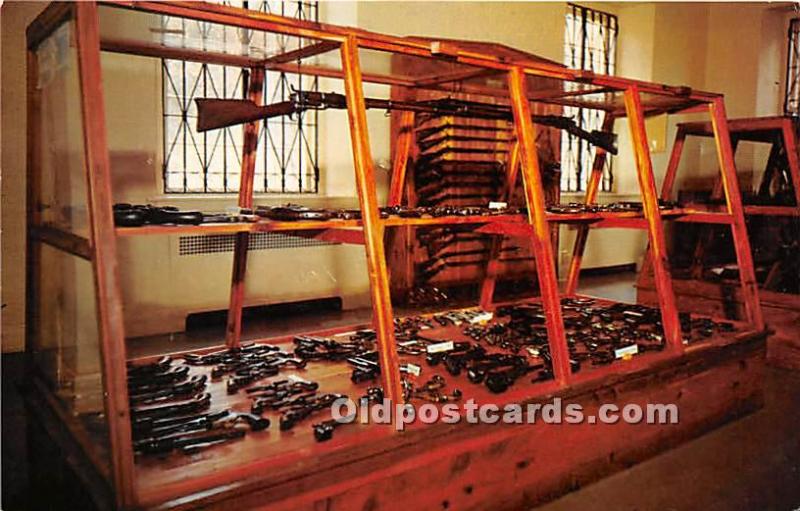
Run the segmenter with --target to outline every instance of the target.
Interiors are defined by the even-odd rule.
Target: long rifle
[[[293,91],[289,100],[260,107],[250,100],[235,100],[199,98],[195,100],[198,108],[198,120],[197,129],[201,132],[264,119],[312,110],[345,109],[347,105],[346,96],[336,93],[324,93],[309,91]],[[509,106],[457,100],[452,98],[421,101],[400,101],[365,98],[366,108],[371,109],[411,111],[423,114],[497,120],[513,121],[513,113]],[[617,154],[616,137],[613,133],[594,131],[589,132],[579,127],[571,118],[549,115],[535,115],[531,117],[534,123],[563,130],[613,154]]]

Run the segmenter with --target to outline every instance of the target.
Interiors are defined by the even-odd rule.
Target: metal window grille
[[[615,74],[618,21],[616,16],[592,9],[568,3],[565,27],[564,64],[570,68],[588,70],[609,75]],[[561,162],[562,169],[561,190],[570,192],[584,191],[594,161],[595,147],[575,137],[563,132]],[[574,118],[581,127],[589,131],[601,129],[605,116],[603,111],[564,106],[564,115]],[[611,191],[613,186],[612,159],[607,157],[600,186],[601,191]]]
[[[165,193],[235,193],[239,191],[243,127],[237,126],[201,133],[196,132],[196,106],[193,99],[200,97],[239,99],[245,97],[248,86],[249,70],[235,67],[164,59],[162,63],[163,107],[163,177]],[[283,116],[262,123],[255,166],[254,192],[259,193],[317,193],[319,177],[319,141],[317,112],[309,111],[289,117]],[[266,49],[270,54],[283,52],[297,37],[255,32],[217,24],[165,16],[162,22],[162,31],[211,45],[228,44],[231,40]],[[234,0],[221,3],[318,22],[318,1],[290,1],[270,0],[260,1]],[[318,78],[272,71],[266,71],[264,83],[264,101],[268,103],[287,100],[292,89],[317,91]]]
[[[790,23],[788,35],[787,67],[784,106],[784,111],[785,115],[794,116],[800,116],[800,18],[795,18]]]

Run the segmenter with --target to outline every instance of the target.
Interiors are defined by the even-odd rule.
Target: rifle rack
[[[47,431],[68,453],[97,501],[108,507],[175,507],[224,505],[232,499],[251,504],[281,503],[294,509],[362,485],[376,484],[403,473],[411,457],[414,468],[431,461],[430,452],[451,462],[467,449],[500,441],[510,430],[502,427],[490,435],[464,440],[481,429],[420,428],[406,436],[362,427],[342,435],[342,441],[310,446],[298,435],[279,441],[274,432],[263,445],[256,440],[176,463],[134,463],[127,388],[126,349],[117,240],[126,236],[236,234],[226,345],[232,348],[240,343],[249,233],[288,232],[365,246],[384,394],[397,403],[402,397],[383,238],[384,230],[404,226],[471,224],[477,232],[526,238],[532,243],[555,378],[549,382],[525,386],[501,396],[505,402],[569,393],[590,397],[595,386],[616,385],[665,370],[674,371],[641,387],[667,392],[652,385],[685,375],[701,396],[710,385],[708,373],[696,369],[721,364],[718,401],[692,410],[680,434],[684,437],[746,411],[757,392],[758,343],[765,336],[723,98],[718,94],[573,70],[526,53],[493,44],[382,35],[359,29],[296,20],[224,6],[181,2],[119,1],[50,4],[28,28],[28,314],[26,342],[32,361],[30,393],[33,413],[55,426]],[[250,99],[261,105],[261,83],[266,69],[342,80],[346,97],[355,175],[362,220],[251,223],[186,226],[114,227],[112,212],[112,167],[107,142],[101,52],[231,65],[251,69]],[[362,83],[448,92],[455,90],[498,98],[513,109],[518,163],[507,166],[510,177],[521,172],[528,215],[412,219],[379,217]],[[581,229],[566,295],[575,295],[581,252],[590,228],[621,227],[647,230],[667,349],[578,374],[571,373],[549,230],[556,223],[577,223]],[[644,213],[551,214],[546,211],[530,103],[602,109],[610,120],[628,117]],[[685,349],[669,271],[662,221],[724,223],[733,229],[747,315],[734,338],[716,339]],[[644,122],[646,116],[690,112],[710,113],[722,174],[727,208],[722,213],[693,207],[660,212]],[[157,30],[166,16],[234,28],[254,36],[248,45],[210,44]],[[79,392],[77,378],[63,384],[70,374],[86,371],[99,377],[101,414],[89,425],[64,394],[66,387]],[[45,137],[55,107],[67,105],[46,97],[52,90],[78,95],[81,127],[58,132],[66,139]],[[257,122],[246,124],[239,206],[252,207]],[[411,133],[396,140],[389,204],[401,203]],[[582,429],[584,450],[570,458],[577,464],[591,461],[596,438],[591,429]],[[97,357],[89,369],[71,366],[76,347],[97,349]],[[598,151],[585,202],[596,201],[604,151]],[[386,73],[405,58],[422,64],[417,76]],[[273,55],[267,37],[286,35],[298,47]],[[730,377],[739,372],[745,376],[736,396],[728,396]],[[630,437],[610,434],[608,443],[630,450]],[[97,318],[72,331],[64,329],[75,316]],[[442,487],[408,497],[437,499],[446,488]],[[639,428],[641,441],[654,446],[658,435]],[[89,287],[59,283],[70,277],[86,277]],[[59,153],[52,148],[72,142],[81,149]],[[518,478],[485,469],[480,477]],[[756,365],[732,364],[735,356],[754,360]],[[695,368],[684,373],[672,369],[688,364]],[[51,68],[73,58],[76,65]],[[74,87],[61,82],[59,68]],[[477,399],[498,399],[483,393]],[[94,302],[78,298],[93,294]],[[427,470],[416,471],[430,481]]]

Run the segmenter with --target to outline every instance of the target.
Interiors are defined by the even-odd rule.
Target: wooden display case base
[[[580,404],[586,416],[596,415],[601,404],[676,404],[680,410],[677,424],[547,424],[538,419],[536,424],[455,424],[413,425],[399,434],[387,426],[341,426],[330,442],[315,443],[305,422],[290,432],[278,433],[273,425],[268,432],[250,435],[243,441],[211,450],[198,460],[176,454],[163,460],[147,459],[137,462],[139,509],[342,509],[518,509],[540,504],[611,473],[621,470],[761,407],[765,333],[749,333],[732,338],[714,338],[688,347],[683,357],[671,359],[652,352],[615,363],[616,375],[608,367],[589,371],[567,388],[557,389],[553,383],[518,383],[506,394],[490,395],[483,386],[458,383],[467,397],[474,397],[478,403],[550,403],[556,396],[566,403]],[[324,373],[307,375],[311,379],[340,378],[339,371],[329,366]],[[196,476],[204,479],[204,489],[199,491]],[[433,371],[425,366],[425,379]],[[50,436],[58,443],[65,438]],[[45,419],[39,405],[37,415]]]
[[[767,360],[771,365],[800,371],[800,295],[773,292],[761,289],[759,295],[766,325],[776,333],[768,339]],[[679,310],[736,320],[744,319],[744,307],[738,283],[713,282],[694,280],[683,280],[673,279],[673,286]],[[647,305],[657,305],[658,296],[651,278],[642,275],[637,285],[637,302]]]

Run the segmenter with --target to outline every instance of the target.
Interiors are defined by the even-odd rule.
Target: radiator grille
[[[233,252],[236,238],[235,234],[226,234],[222,235],[180,236],[179,241],[179,255],[183,256],[188,255]],[[307,247],[331,245],[337,245],[338,243],[312,239],[280,233],[250,233],[248,250],[268,250]]]

